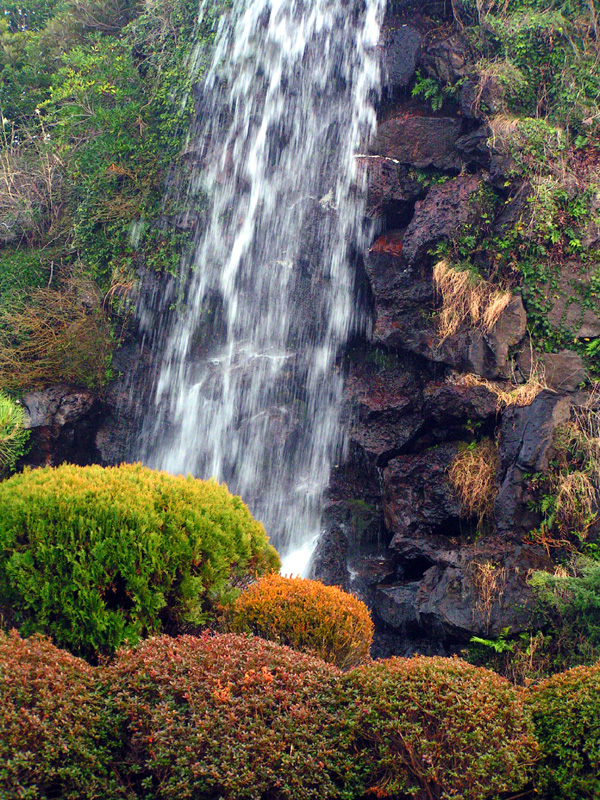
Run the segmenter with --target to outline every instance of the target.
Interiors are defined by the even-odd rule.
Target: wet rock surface
[[[22,461],[29,466],[56,466],[64,462],[86,465],[97,462],[99,454],[95,445],[95,436],[105,414],[105,407],[92,391],[74,389],[66,385],[57,385],[44,390],[32,392],[25,395],[22,402],[28,416],[27,427],[31,430],[30,449]]]
[[[348,356],[347,389],[349,456],[335,471],[330,488],[325,532],[314,559],[314,576],[356,593],[369,604],[376,622],[375,655],[447,654],[461,650],[473,635],[494,638],[508,627],[513,635],[529,627],[534,602],[526,579],[531,570],[553,568],[548,552],[531,541],[530,533],[541,523],[528,478],[547,469],[555,430],[569,418],[584,372],[580,357],[572,351],[534,355],[535,375],[544,374],[547,387],[524,408],[500,402],[503,391],[529,379],[532,371],[525,305],[517,291],[491,328],[465,326],[441,342],[436,329],[440,302],[433,285],[434,249],[471,226],[481,225],[480,197],[492,191],[500,199],[493,220],[485,222],[500,238],[528,211],[531,186],[526,182],[509,182],[512,161],[493,147],[482,109],[500,107],[503,89],[492,80],[482,87],[470,78],[466,45],[459,34],[430,36],[414,22],[421,38],[416,57],[421,74],[447,84],[461,83],[453,104],[445,100],[436,114],[396,89],[392,105],[384,106],[378,136],[359,164],[368,186],[369,218],[377,220],[378,232],[363,259],[373,326],[369,339]],[[494,512],[485,524],[465,514],[447,473],[456,456],[489,437],[498,445]],[[561,290],[554,306],[555,325],[570,324],[574,337],[598,336],[595,311],[565,299]],[[412,68],[417,36],[406,61],[393,53],[400,38],[384,40],[386,64],[398,57],[398,86]]]
[[[417,168],[436,167],[442,169],[459,170],[463,163],[455,145],[464,130],[462,120],[454,118],[419,116],[408,111],[387,120],[380,125],[375,139],[370,148],[372,154],[395,159],[400,162]]]

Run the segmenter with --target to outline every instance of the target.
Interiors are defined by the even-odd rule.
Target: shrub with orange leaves
[[[326,586],[319,582],[298,578],[289,578],[274,574],[269,574],[260,579],[239,596],[234,605],[230,627],[234,632],[248,632],[269,640],[303,651],[311,653],[343,669],[349,668],[368,661],[374,627],[366,605],[355,597],[336,587]]]
[[[340,671],[318,659],[260,639],[229,634],[207,635],[198,638],[190,636],[150,638],[135,648],[120,651],[114,663],[105,669],[103,680],[128,722],[128,746],[123,755],[123,764],[136,797],[166,800],[318,800],[352,800],[358,796],[353,787],[357,769],[354,757],[339,740],[335,709],[329,700]]]
[[[119,718],[99,690],[96,670],[83,661],[57,648],[44,638],[37,636],[24,640],[15,631],[8,635],[0,632],[0,796],[3,800],[49,798],[88,800],[99,798],[114,800],[127,796],[118,775],[111,767],[119,738]]]

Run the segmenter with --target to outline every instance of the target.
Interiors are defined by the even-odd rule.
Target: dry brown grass
[[[496,396],[499,411],[510,406],[517,406],[522,407],[530,405],[538,394],[547,387],[542,371],[538,369],[534,369],[525,383],[518,385],[503,383],[493,382],[471,373],[464,374],[452,379],[456,383],[467,386],[484,386]]]
[[[97,388],[105,383],[113,346],[110,326],[106,315],[99,303],[90,304],[89,289],[71,285],[64,291],[41,289],[32,292],[27,305],[0,311],[0,384],[4,389],[21,391],[37,389],[60,382]]]
[[[487,332],[491,331],[510,302],[512,293],[500,289],[489,282],[477,278],[467,271],[456,270],[443,260],[434,266],[433,276],[435,288],[442,301],[442,305],[438,315],[438,333],[441,342],[466,327],[477,328]]]
[[[588,474],[582,471],[575,471],[570,473],[560,475],[556,491],[555,512],[555,520],[558,530],[567,534],[576,531],[580,539],[585,539],[591,526],[597,518],[597,491]]]
[[[505,591],[507,580],[507,570],[492,563],[493,562],[472,562],[471,567],[471,574],[476,593],[476,602],[473,611],[480,614],[484,622],[486,634],[489,630],[492,610],[495,602],[500,601]]]
[[[459,499],[463,516],[467,518],[477,517],[477,529],[481,531],[486,521],[493,516],[495,498],[497,493],[496,480],[496,473],[498,465],[498,452],[496,442],[487,438],[476,444],[459,451],[449,466],[448,475],[451,484],[456,492]]]

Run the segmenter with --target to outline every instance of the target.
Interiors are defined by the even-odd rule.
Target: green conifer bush
[[[36,631],[50,635],[58,645],[86,658],[111,653],[127,640],[132,644],[143,636],[163,630],[175,632],[187,625],[198,626],[205,623],[215,603],[223,599],[238,580],[278,568],[279,560],[260,523],[253,519],[243,501],[215,482],[173,476],[133,464],[110,468],[65,466],[26,471],[0,484],[0,613],[26,635]]]
[[[341,668],[349,668],[369,660],[374,628],[368,609],[362,601],[336,587],[323,585],[319,582],[298,578],[287,578],[274,573],[265,576],[251,586],[238,597],[234,604],[231,625],[232,631],[253,633],[258,636],[303,651],[311,653]]]
[[[536,734],[542,750],[543,758],[538,764],[536,772],[536,788],[539,795],[550,800],[597,800],[600,796],[600,662],[593,666],[576,668],[557,674],[535,686],[531,691],[529,700]]]
[[[114,747],[120,736],[118,715],[101,693],[96,670],[83,661],[55,647],[48,639],[37,636],[24,640],[14,631],[8,635],[0,632],[0,797],[4,800],[55,798],[66,800],[118,799],[125,796],[119,776],[110,766],[114,761]]]

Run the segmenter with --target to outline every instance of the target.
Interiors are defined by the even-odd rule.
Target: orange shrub
[[[369,653],[373,638],[373,624],[366,606],[362,601],[336,587],[326,586],[319,582],[298,578],[288,578],[275,574],[269,574],[253,584],[239,596],[234,606],[230,628],[236,632],[250,632],[260,637],[303,651],[312,653],[344,670],[369,660]]]

